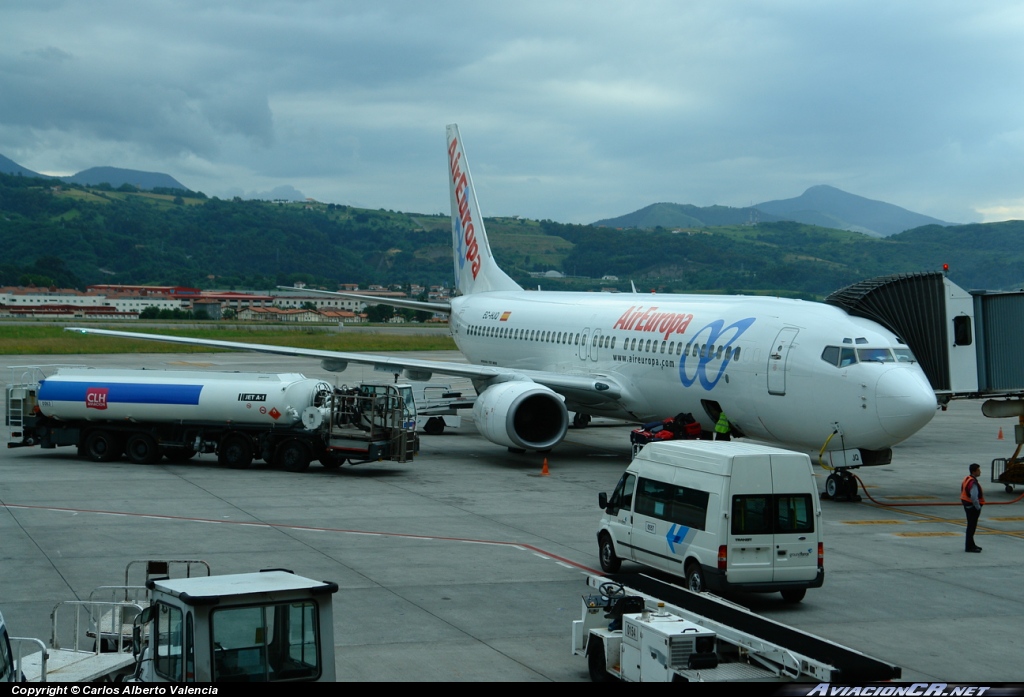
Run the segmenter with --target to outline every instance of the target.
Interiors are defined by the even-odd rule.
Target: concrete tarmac
[[[335,601],[336,668],[342,681],[587,681],[586,659],[570,655],[570,622],[578,617],[586,572],[597,569],[598,492],[611,491],[629,460],[628,425],[598,418],[585,430],[571,430],[565,442],[548,455],[550,476],[540,477],[543,455],[515,455],[479,437],[469,417],[461,428],[438,436],[422,436],[420,456],[408,464],[377,463],[328,471],[315,464],[299,475],[257,464],[247,471],[223,470],[209,454],[184,464],[93,463],[77,459],[73,448],[5,450],[0,458],[0,607],[13,635],[49,637],[49,613],[59,600],[86,599],[94,587],[121,583],[128,561],[152,558],[207,560],[217,574],[280,567],[340,585]],[[826,582],[797,605],[785,604],[778,594],[732,596],[733,600],[761,614],[902,666],[904,681],[1023,681],[1021,628],[1024,624],[1024,504],[989,479],[991,459],[1011,455],[1014,419],[986,420],[977,402],[957,402],[914,437],[894,449],[894,465],[859,470],[868,497],[856,504],[823,500]],[[316,361],[254,354],[222,354],[8,357],[7,365],[76,364],[105,367],[301,372],[347,384],[389,377],[357,366],[341,374],[323,373]],[[964,554],[964,515],[957,496],[969,462],[982,463],[986,499],[977,538],[982,554]],[[420,357],[461,361],[455,352],[431,352]],[[434,380],[473,393],[467,381]],[[815,468],[821,490],[827,473]],[[642,568],[625,563],[623,572]]]

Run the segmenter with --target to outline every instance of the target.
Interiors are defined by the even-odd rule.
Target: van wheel
[[[805,597],[806,589],[789,589],[781,591],[781,595],[786,602],[795,603],[800,602]]]
[[[695,562],[691,562],[686,569],[686,583],[689,590],[695,593],[700,593],[707,590],[705,580],[699,564]]]
[[[614,573],[618,571],[621,565],[621,561],[615,553],[613,543],[609,535],[603,533],[599,540],[599,551],[600,563],[602,570],[608,573]]]
[[[430,435],[440,435],[444,432],[445,422],[442,417],[431,417],[426,422],[423,429],[425,434]]]

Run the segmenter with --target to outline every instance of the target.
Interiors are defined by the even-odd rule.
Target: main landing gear
[[[856,478],[848,468],[838,468],[827,476],[825,484],[825,496],[835,501],[845,501],[856,502],[861,500],[861,496],[857,492],[858,487]]]

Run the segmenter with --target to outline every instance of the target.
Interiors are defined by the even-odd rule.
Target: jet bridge
[[[940,402],[944,404],[953,399],[993,397],[1024,398],[1024,363],[1019,356],[1024,343],[1024,291],[965,291],[940,273],[916,273],[881,277],[857,283],[834,292],[824,302],[840,307],[851,314],[878,322],[904,340],[918,359]]]
[[[846,287],[829,296],[825,302],[842,308],[851,314],[873,320],[888,328],[904,340],[918,359],[943,408],[951,399],[988,398],[982,405],[983,415],[993,418],[1018,417],[1014,430],[1015,452],[1008,458],[998,458],[992,461],[992,481],[1002,483],[1009,494],[1015,485],[1024,484],[1024,458],[1020,457],[1024,441],[1024,363],[1019,356],[1024,343],[1024,291],[965,291],[940,273],[918,273],[875,278]]]

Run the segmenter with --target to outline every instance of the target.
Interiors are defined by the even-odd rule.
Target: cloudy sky
[[[0,6],[0,153],[33,170],[64,175],[99,164],[162,172],[212,196],[265,196],[289,186],[321,201],[418,212],[448,212],[444,125],[460,124],[483,213],[582,222],[620,215],[659,201],[737,206],[800,195],[810,185],[826,184],[956,223],[1024,218],[1024,7],[1016,2],[822,0],[608,1],[315,0],[123,1],[4,0]]]

